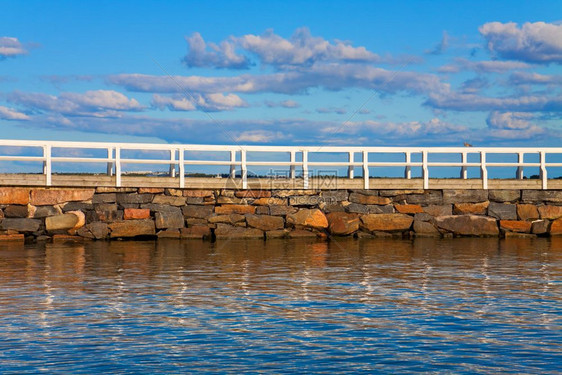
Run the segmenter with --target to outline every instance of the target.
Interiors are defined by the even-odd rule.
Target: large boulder
[[[30,189],[20,188],[2,187],[0,190],[0,204],[7,204],[26,205],[29,203],[30,195]]]
[[[329,232],[333,235],[349,235],[359,230],[360,220],[357,214],[341,212],[333,212],[326,215],[329,224],[328,228]]]
[[[474,203],[483,202],[488,200],[488,190],[479,190],[459,189],[449,190],[445,189],[447,190],[443,190],[443,203],[447,204],[450,203]]]
[[[256,206],[246,205],[226,204],[228,205],[219,206],[215,207],[215,213],[218,214],[222,215],[235,213],[240,214],[245,214],[249,213],[251,214],[255,213]]]
[[[545,206],[539,206],[538,209],[539,214],[541,219],[557,219],[561,217],[562,217],[562,206],[543,205]]]
[[[484,215],[486,214],[489,203],[487,200],[486,202],[474,203],[458,203],[454,204],[453,209],[453,213],[459,215],[467,214]]]
[[[262,230],[255,228],[248,228],[233,226],[225,224],[217,224],[217,227],[214,232],[217,239],[250,239],[254,238],[259,239],[264,239],[264,233]]]
[[[503,203],[490,202],[488,209],[488,216],[490,216],[500,220],[516,220],[517,216],[516,205],[513,204]]]
[[[505,220],[500,220],[500,228],[504,231],[514,232],[521,233],[531,233],[532,223],[529,221]]]
[[[113,238],[127,237],[148,236],[155,236],[155,225],[154,221],[150,220],[124,220],[122,221],[117,221],[110,224],[108,226],[110,230],[110,237]]]
[[[180,209],[176,208],[175,210],[171,211],[160,211],[155,213],[155,222],[156,228],[161,229],[168,229],[170,228],[175,229],[184,228],[184,218]]]
[[[473,215],[451,215],[449,216],[443,216],[435,218],[434,222],[437,226],[439,228],[447,232],[450,232],[457,235],[470,236],[499,236],[499,231],[496,219],[483,216]]]
[[[310,228],[321,229],[328,227],[328,221],[326,217],[322,211],[318,209],[302,209],[294,214],[287,215],[287,223],[297,226],[310,227]]]
[[[409,230],[414,220],[412,216],[396,213],[398,214],[373,214],[363,215],[361,218],[363,228],[371,232],[385,232],[404,231]]]
[[[42,221],[38,219],[22,218],[5,218],[1,220],[0,229],[7,230],[13,230],[19,232],[36,232],[39,228]]]
[[[534,220],[539,218],[539,215],[537,207],[533,204],[517,204],[516,207],[517,215],[520,220]]]
[[[185,218],[197,218],[206,219],[212,215],[214,210],[214,206],[187,205],[182,207],[182,212]]]
[[[92,200],[96,189],[31,189],[30,203],[37,206],[44,205],[53,205],[73,201],[83,201]]]
[[[349,195],[349,202],[365,205],[386,205],[391,203],[393,201],[387,197],[383,197],[375,195],[368,195],[354,192]]]
[[[284,228],[284,219],[279,216],[259,215],[247,214],[246,217],[247,226],[255,228],[265,231],[270,231]]]

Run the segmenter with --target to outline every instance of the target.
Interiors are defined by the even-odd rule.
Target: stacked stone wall
[[[140,188],[78,188],[72,189],[11,187],[0,189],[0,241],[37,241],[102,240],[132,238],[164,238],[217,240],[231,238],[328,238],[332,236],[352,236],[362,238],[381,236],[419,236],[442,237],[475,236],[526,237],[562,235],[562,191],[550,190],[346,190],[323,191],[303,190],[207,190]]]

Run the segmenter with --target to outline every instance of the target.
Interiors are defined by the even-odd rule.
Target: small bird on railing
[[[464,146],[467,147],[473,147],[473,145],[467,142],[464,142]]]

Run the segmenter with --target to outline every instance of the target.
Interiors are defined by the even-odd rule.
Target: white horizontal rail
[[[179,187],[185,187],[186,166],[229,166],[229,177],[233,179],[240,178],[243,188],[247,188],[249,167],[289,167],[289,179],[302,179],[304,189],[311,187],[310,179],[312,167],[324,167],[343,168],[347,170],[347,177],[353,179],[355,175],[355,168],[363,171],[364,188],[368,188],[377,181],[369,181],[374,175],[369,168],[403,168],[405,179],[412,179],[412,167],[420,168],[424,188],[430,188],[430,168],[459,168],[461,179],[468,179],[467,168],[478,168],[483,189],[488,187],[488,168],[517,168],[515,179],[523,179],[524,168],[538,168],[543,190],[548,188],[548,168],[562,168],[562,147],[525,148],[475,147],[359,147],[305,146],[247,146],[225,145],[161,144],[86,142],[0,140],[0,162],[10,161],[31,163],[42,162],[46,185],[51,186],[54,163],[106,163],[108,176],[115,176],[115,186],[121,186],[124,165],[134,164],[169,165],[169,177],[177,178]],[[513,155],[517,162],[489,161],[491,155]],[[375,161],[377,155],[400,155],[404,161]],[[326,154],[341,154],[340,161],[318,160],[319,155]],[[186,153],[193,153],[202,156],[210,153],[215,160],[204,160],[188,158]],[[95,150],[105,150],[105,155],[98,157],[86,155]],[[558,154],[558,161],[547,162],[547,156]],[[537,161],[525,162],[524,158],[533,155]],[[454,158],[461,161],[450,161],[434,160]],[[223,159],[217,157],[217,153],[224,153]],[[64,153],[76,156],[55,156]],[[287,158],[279,161],[279,154]],[[470,156],[478,161],[468,161]],[[136,152],[140,157],[130,156]],[[297,167],[301,173],[297,175]]]

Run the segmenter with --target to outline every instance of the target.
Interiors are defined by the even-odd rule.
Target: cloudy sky
[[[290,144],[462,146],[464,141],[481,146],[559,146],[562,138],[562,2],[550,1],[408,1],[316,1],[300,2],[216,1],[152,2],[134,1],[48,2],[0,1],[0,122],[2,138],[228,144]]]

